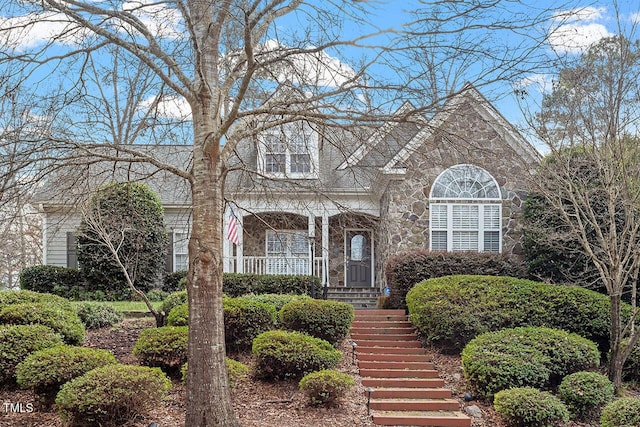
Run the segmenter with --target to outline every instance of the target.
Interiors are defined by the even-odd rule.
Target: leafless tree
[[[328,134],[331,127],[356,134],[363,126],[375,127],[387,120],[408,120],[414,112],[435,113],[445,99],[460,89],[458,78],[439,81],[447,66],[451,72],[466,60],[477,63],[481,51],[492,57],[485,43],[504,39],[501,32],[509,30],[530,36],[525,49],[507,50],[511,53],[468,69],[467,79],[479,86],[516,78],[524,69],[515,65],[532,58],[541,40],[526,28],[534,28],[551,14],[548,10],[535,13],[536,19],[497,19],[493,8],[509,1],[459,2],[424,2],[424,8],[399,35],[372,27],[368,21],[370,2],[327,2],[227,0],[214,1],[184,0],[167,2],[119,1],[104,3],[76,0],[44,0],[40,2],[17,2],[4,1],[1,8],[7,17],[0,28],[0,40],[5,46],[0,63],[22,86],[42,95],[36,102],[28,103],[22,118],[35,121],[28,135],[16,136],[2,143],[8,148],[15,148],[15,161],[3,164],[3,177],[32,169],[34,182],[71,164],[83,172],[69,175],[69,192],[80,192],[78,178],[89,171],[92,163],[102,161],[145,163],[180,176],[189,184],[193,207],[189,251],[188,299],[190,323],[186,426],[234,426],[239,424],[233,412],[226,376],[222,303],[222,245],[225,178],[234,169],[262,178],[257,170],[239,161],[235,151],[241,141],[284,124],[304,120]],[[179,168],[131,144],[190,144],[193,152],[190,168]],[[399,116],[390,114],[413,89],[415,109]],[[469,30],[485,31],[495,37],[478,39],[464,36]],[[34,40],[29,37],[45,22],[48,33]],[[362,58],[345,65],[341,60],[358,55]],[[414,66],[427,58],[435,58],[423,68]],[[424,93],[425,86],[438,83],[437,89]]]
[[[548,159],[542,163],[533,190],[539,193],[556,215],[564,230],[570,233],[573,241],[579,242],[581,252],[597,270],[600,282],[604,284],[611,303],[610,351],[609,375],[618,390],[622,384],[622,366],[640,338],[640,331],[634,325],[638,319],[636,305],[638,274],[640,270],[640,167],[638,145],[638,95],[640,91],[640,43],[633,40],[635,30],[626,33],[631,39],[621,35],[603,39],[578,57],[572,57],[572,63],[564,62],[552,90],[544,96],[542,108],[536,118],[536,126],[549,151]],[[622,304],[624,293],[631,296],[633,313],[625,313]]]

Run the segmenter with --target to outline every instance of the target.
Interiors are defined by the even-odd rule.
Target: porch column
[[[325,210],[322,215],[322,280],[322,284],[323,288],[328,287],[329,283],[328,271],[329,265],[329,221],[328,214]]]
[[[237,217],[238,239],[238,244],[236,247],[236,273],[244,273],[243,248],[243,244],[244,226],[243,224],[244,212],[242,209],[236,208],[235,212]]]
[[[308,245],[309,251],[308,249],[310,261],[308,269],[308,275],[313,276],[315,275],[314,267],[315,261],[315,215],[312,213],[308,215]]]

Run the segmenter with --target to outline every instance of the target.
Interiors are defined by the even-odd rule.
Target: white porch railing
[[[248,256],[242,256],[243,273],[258,274],[295,275],[309,275],[309,258],[291,257],[270,257]],[[235,257],[224,258],[225,271],[230,272],[238,272],[237,264],[238,260]],[[322,277],[322,257],[316,257],[313,261],[313,276]]]

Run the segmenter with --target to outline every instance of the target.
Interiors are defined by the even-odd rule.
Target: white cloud
[[[514,89],[533,89],[537,92],[542,93],[546,93],[552,91],[553,82],[552,77],[548,74],[533,74],[526,77],[514,84]]]
[[[65,15],[57,13],[47,13],[45,14],[30,14],[8,18],[6,17],[0,17],[0,45],[6,48],[11,48],[21,51],[44,44],[55,38],[58,43],[67,44],[75,44],[83,38],[84,31],[68,19]]]
[[[140,20],[154,36],[162,38],[179,38],[183,36],[184,32],[182,28],[182,18],[180,12],[174,7],[168,7],[166,3],[158,3],[151,0],[129,0],[122,5],[122,10],[130,12]]]
[[[586,7],[582,8],[557,12],[552,19],[557,23],[550,29],[549,42],[553,50],[559,53],[580,53],[586,50],[590,46],[603,38],[613,36],[602,23],[595,22],[605,18],[606,10],[603,8]]]
[[[191,109],[186,99],[178,96],[168,96],[161,99],[154,98],[148,99],[139,106],[145,111],[151,108],[155,108],[154,115],[156,114],[162,118],[183,121],[191,120]],[[153,105],[157,100],[157,105]]]
[[[630,21],[636,24],[640,24],[640,12],[635,12],[630,15]]]

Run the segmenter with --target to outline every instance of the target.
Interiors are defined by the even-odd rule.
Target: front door
[[[368,230],[347,230],[345,233],[345,251],[346,269],[345,273],[346,277],[346,286],[359,287],[372,287],[372,247],[371,232]]]

